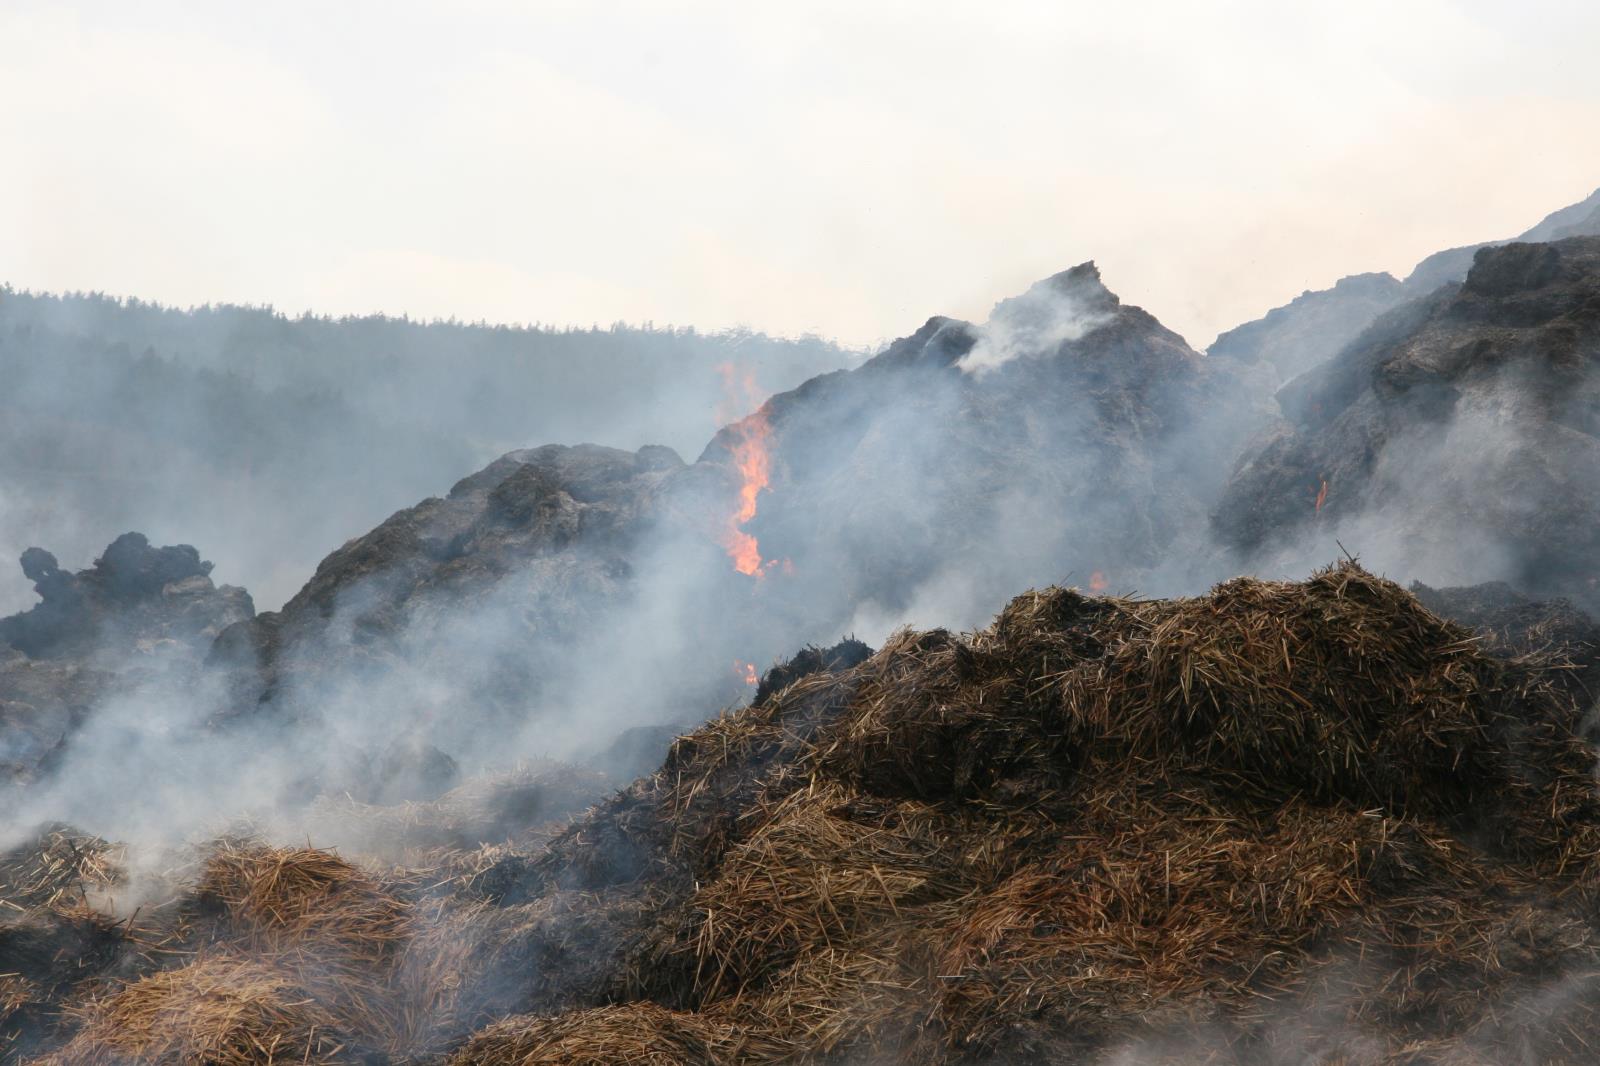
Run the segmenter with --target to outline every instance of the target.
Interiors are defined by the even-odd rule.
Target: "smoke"
[[[766,667],[808,643],[828,644],[849,633],[877,644],[902,624],[975,628],[1026,587],[1060,583],[1153,595],[1190,594],[1237,572],[1241,557],[1207,517],[1238,502],[1235,460],[1270,416],[1269,373],[1199,354],[1141,310],[1120,305],[1089,265],[1058,275],[999,305],[982,327],[937,318],[861,367],[817,376],[795,390],[741,399],[762,411],[760,435],[724,428],[691,465],[656,450],[546,449],[514,453],[333,553],[283,617],[257,620],[247,656],[141,658],[108,643],[91,665],[115,679],[38,780],[17,793],[0,848],[20,841],[41,821],[64,820],[154,855],[245,826],[265,839],[331,841],[376,854],[388,846],[380,831],[347,814],[359,805],[434,798],[451,784],[506,772],[533,759],[607,763],[610,746],[644,728],[658,758],[672,729],[690,727],[751,694],[736,662]],[[1334,452],[1247,453],[1281,482],[1284,514],[1244,563],[1257,574],[1301,576],[1345,547],[1395,577],[1454,584],[1530,573],[1506,529],[1539,536],[1553,486],[1583,488],[1567,468],[1532,460],[1589,446],[1585,433],[1543,417],[1515,369],[1503,368],[1416,420],[1390,425],[1368,399],[1353,404]],[[220,542],[201,546],[220,559],[327,550],[326,528],[440,492],[485,457],[470,395],[495,411],[492,377],[463,390],[402,369],[379,388],[385,404],[339,400],[319,408],[288,384],[231,381],[217,393],[288,418],[273,433],[228,444],[212,420],[157,427],[116,389],[97,392],[39,374],[26,387],[91,423],[138,428],[134,468],[166,438],[182,439],[164,478],[129,490],[130,503],[163,511],[158,531],[191,521]],[[655,425],[681,437],[724,402],[725,373],[696,361],[676,369],[680,384],[656,395]],[[228,481],[210,455],[230,451],[263,482],[227,499],[239,514],[188,510],[194,487]],[[635,399],[601,413],[558,395],[541,400],[546,415],[570,401],[569,416],[638,444],[610,420],[636,417]],[[58,470],[23,469],[1,485],[7,500],[61,490]],[[738,528],[773,566],[745,567],[729,555],[728,529]],[[1188,1045],[1138,1044],[1116,1050],[1106,1064],[1150,1061]],[[1441,521],[1486,492],[1468,476],[1494,484],[1485,522]],[[476,457],[445,474],[409,458],[418,454]],[[145,372],[181,389],[191,371],[177,360]],[[261,493],[288,500],[248,533]],[[339,455],[360,457],[333,476],[312,469]],[[81,423],[43,421],[39,441]],[[1214,1050],[1206,1032],[1185,1034],[1197,1052]],[[427,411],[433,388],[454,399]],[[156,539],[204,540],[181,530]]]
[[[1338,552],[1356,554],[1368,568],[1402,580],[1442,586],[1501,581],[1540,597],[1567,596],[1590,610],[1600,604],[1592,580],[1596,489],[1600,489],[1600,443],[1586,427],[1589,381],[1565,383],[1556,397],[1545,358],[1495,356],[1450,379],[1393,390],[1373,388],[1327,421],[1297,426],[1255,450],[1220,506],[1225,531],[1237,535],[1239,516],[1268,514],[1261,543],[1233,558],[1233,566],[1272,576],[1293,576]],[[1463,350],[1472,351],[1470,339],[1451,338]],[[1397,362],[1413,356],[1402,347]]]
[[[700,400],[668,400],[688,425],[702,407],[731,422],[689,467],[604,450],[516,454],[460,485],[448,501],[429,501],[331,558],[308,597],[278,624],[266,676],[252,681],[255,664],[168,673],[125,685],[78,730],[48,783],[28,789],[24,822],[63,817],[121,839],[155,841],[209,833],[219,812],[246,812],[255,823],[291,827],[319,791],[382,798],[375,776],[391,749],[451,762],[467,778],[531,759],[595,759],[628,730],[688,727],[750,694],[739,662],[763,669],[808,643],[829,644],[850,633],[876,644],[901,625],[977,628],[1022,589],[1057,583],[1145,596],[1191,594],[1235,573],[1240,559],[1211,533],[1234,459],[1268,418],[1270,373],[1232,360],[1202,358],[1145,312],[1121,305],[1087,263],[999,304],[982,327],[937,318],[859,369],[826,374],[789,393],[749,392],[747,364],[709,363]],[[1392,576],[1449,584],[1512,573],[1503,541],[1458,523],[1413,527],[1393,517],[1472,493],[1460,471],[1480,471],[1507,484],[1495,505],[1524,524],[1537,520],[1541,493],[1517,491],[1517,456],[1529,448],[1522,414],[1489,401],[1516,388],[1505,380],[1457,403],[1448,416],[1409,428],[1366,469],[1311,466],[1290,487],[1302,534],[1259,551],[1247,566],[1269,576],[1299,576],[1348,549]],[[749,535],[767,566],[742,568],[726,552],[730,527]],[[763,434],[739,433],[737,414],[760,407]],[[394,395],[422,380],[400,375],[381,389]],[[388,336],[410,336],[398,323],[364,323]],[[392,404],[406,418],[423,403],[415,395]],[[1330,486],[1325,508],[1313,510],[1317,480]],[[170,313],[140,311],[144,321],[170,327]],[[315,456],[343,438],[335,436],[307,448]],[[459,469],[427,486],[436,492],[461,474]],[[307,505],[323,502],[311,478]],[[1346,498],[1359,479],[1364,502]],[[749,480],[755,458],[766,483]]]
[[[325,552],[512,448],[551,442],[699,448],[721,423],[722,364],[736,363],[770,390],[787,388],[862,357],[817,338],[777,339],[742,331],[707,334],[688,329],[619,326],[578,330],[415,322],[386,318],[290,318],[267,309],[220,306],[182,311],[92,295],[51,296],[0,290],[0,547],[12,559],[28,545],[46,546],[65,559],[87,559],[122,531],[140,530],[157,542],[201,545],[227,580],[249,588],[262,608],[273,608],[295,593]],[[28,591],[9,573],[0,578],[0,612],[27,607]]]
[[[976,340],[971,349],[958,363],[962,370],[979,375],[986,374],[1018,358],[1047,358],[1059,351],[1063,344],[1078,340],[1091,331],[1108,323],[1113,315],[1089,305],[1071,290],[1064,291],[1055,278],[1034,285],[1022,295],[1005,300],[996,305],[988,320],[976,330]]]
[[[238,686],[255,669],[177,671],[124,687],[77,732],[47,785],[29,788],[16,831],[35,820],[64,817],[96,833],[148,843],[206,835],[235,815],[292,833],[306,801],[324,791],[380,796],[373,769],[394,744],[451,759],[467,777],[524,760],[593,757],[630,729],[692,725],[750,694],[737,662],[763,669],[809,643],[827,645],[850,633],[876,643],[903,624],[978,627],[1020,589],[1099,576],[1116,590],[1185,591],[1222,574],[1163,571],[1163,561],[1200,527],[1207,501],[1193,460],[1224,449],[1234,405],[1219,401],[1199,418],[1189,408],[1234,388],[1148,315],[1119,305],[1087,264],[999,304],[983,328],[939,319],[860,370],[827,375],[769,401],[741,380],[761,368],[707,369],[715,394],[700,402],[724,415],[759,406],[765,432],[756,440],[734,427],[715,438],[696,465],[649,473],[642,458],[599,451],[517,455],[470,493],[422,505],[331,560],[313,595],[282,621],[267,680]],[[725,551],[728,528],[742,530],[772,566],[741,567]],[[319,503],[316,480],[297,490]],[[751,492],[752,465],[767,477]],[[729,404],[728,381],[745,390]]]

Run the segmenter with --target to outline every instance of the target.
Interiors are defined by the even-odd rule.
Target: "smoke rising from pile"
[[[1243,554],[1206,519],[1226,504],[1231,465],[1252,433],[1271,440],[1268,393],[1250,367],[1200,356],[1143,311],[1120,305],[1089,266],[1054,277],[999,307],[983,327],[937,319],[854,372],[828,374],[778,396],[754,389],[738,364],[708,376],[736,390],[735,411],[695,464],[603,449],[521,453],[475,490],[461,488],[328,560],[328,599],[285,621],[271,683],[240,700],[237,672],[102,656],[95,663],[123,678],[73,735],[50,774],[21,793],[0,848],[54,818],[153,850],[247,824],[271,840],[334,839],[358,849],[380,845],[357,820],[343,821],[328,801],[393,805],[532,758],[556,758],[614,767],[612,785],[659,763],[668,734],[749,697],[754,673],[806,643],[827,644],[850,632],[876,644],[900,625],[976,627],[1022,589],[1054,583],[1158,596],[1193,593],[1242,569],[1299,576],[1346,546],[1392,576],[1448,584],[1528,574],[1500,529],[1536,529],[1548,494],[1517,484],[1525,455],[1588,445],[1570,425],[1530,429],[1517,377],[1481,382],[1463,397],[1428,383],[1432,417],[1384,438],[1387,447],[1290,470],[1283,505],[1296,519]],[[1447,512],[1454,501],[1482,491],[1463,476],[1513,487],[1492,499],[1495,523],[1418,528],[1406,515]],[[648,759],[631,762],[614,749],[632,730],[645,730]],[[1107,1063],[1136,1063],[1173,1049],[1121,1048]],[[481,489],[485,501],[469,522],[451,509]],[[522,535],[526,549],[497,556],[496,545]]]
[[[396,742],[438,749],[470,776],[526,758],[593,758],[629,728],[692,724],[749,694],[748,670],[730,671],[736,661],[759,671],[807,643],[827,645],[851,632],[876,644],[902,624],[980,626],[1020,588],[1065,582],[1154,592],[1193,591],[1221,573],[1161,571],[1161,553],[1203,513],[1204,502],[1177,472],[1194,453],[1216,451],[1206,420],[1160,427],[1130,423],[1104,400],[1172,412],[1199,359],[1151,321],[1118,309],[1096,280],[1076,274],[1050,280],[998,306],[985,327],[939,323],[867,371],[826,376],[794,395],[768,399],[747,363],[714,367],[719,413],[731,422],[694,467],[669,477],[638,540],[620,549],[593,541],[581,521],[514,572],[457,599],[448,587],[401,610],[428,555],[344,583],[317,638],[284,646],[269,705],[239,709],[224,680],[208,673],[153,678],[119,695],[72,740],[51,782],[27,790],[25,819],[67,818],[85,829],[124,840],[158,841],[208,832],[221,811],[293,830],[298,805],[321,788],[368,790],[375,763]],[[1148,368],[1124,368],[1097,352],[1118,320],[1162,349]],[[456,535],[424,524],[416,535],[443,543]]]
[[[749,675],[808,643],[827,644],[850,632],[876,644],[901,625],[977,627],[1020,589],[1059,582],[1150,595],[1192,594],[1236,571],[1240,559],[1211,538],[1205,516],[1217,506],[1230,463],[1268,405],[1258,379],[1226,360],[1203,360],[1139,310],[1123,308],[1080,267],[1000,304],[983,327],[936,320],[859,372],[828,375],[775,399],[755,387],[752,367],[723,360],[710,368],[716,414],[730,423],[695,466],[667,478],[638,540],[615,552],[589,543],[582,523],[520,569],[455,602],[448,589],[398,613],[388,603],[419,580],[413,562],[342,585],[320,637],[285,649],[270,708],[238,717],[215,675],[140,677],[98,711],[69,745],[51,782],[27,791],[28,819],[64,817],[121,839],[152,840],[195,833],[212,812],[250,810],[258,820],[286,818],[311,792],[366,781],[383,752],[398,742],[435,748],[469,775],[529,757],[595,757],[627,729],[692,724],[748,694]],[[1454,482],[1461,469],[1494,471],[1523,444],[1514,415],[1469,404],[1382,455],[1372,508],[1353,507],[1346,474],[1327,468],[1296,489],[1295,507],[1310,519],[1300,540],[1271,546],[1245,565],[1270,575],[1298,576],[1347,547],[1379,570],[1442,585],[1508,575],[1503,546],[1456,528],[1424,541],[1389,520],[1387,507],[1472,491]],[[1497,505],[1511,512],[1534,504],[1509,493]]]
[[[726,421],[720,365],[735,364],[769,390],[789,388],[818,373],[853,364],[863,356],[811,336],[788,341],[748,332],[705,333],[673,328],[548,329],[370,318],[288,317],[263,308],[216,306],[183,311],[88,294],[42,295],[0,288],[0,549],[8,559],[37,544],[65,559],[87,560],[120,533],[138,529],[157,543],[196,543],[216,561],[223,579],[248,587],[262,608],[276,607],[295,592],[327,551],[513,448],[550,442],[698,448]],[[0,614],[26,609],[34,597],[9,565],[0,576]]]
[[[989,373],[1016,359],[1049,357],[1065,343],[1078,340],[1112,319],[1108,313],[1091,309],[1072,296],[1041,282],[1020,296],[1003,301],[997,306],[987,322],[976,330],[977,338],[971,349],[958,363],[962,370],[979,375]]]

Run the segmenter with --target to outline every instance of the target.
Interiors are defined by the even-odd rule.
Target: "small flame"
[[[755,686],[759,684],[759,675],[755,664],[736,660],[734,664],[734,671],[743,681],[747,686]]]
[[[1108,587],[1108,583],[1102,571],[1096,570],[1091,573],[1089,580],[1089,591],[1093,594],[1098,595],[1104,592]]]
[[[1320,488],[1315,497],[1314,512],[1319,514],[1326,501],[1328,493],[1328,485],[1326,479],[1320,480]]]
[[[756,516],[758,495],[769,487],[770,463],[768,444],[771,429],[766,408],[763,406],[754,413],[732,424],[728,430],[730,436],[729,451],[741,478],[738,507],[728,518],[721,542],[739,573],[761,577],[772,563],[763,564],[757,539],[741,528]],[[717,369],[723,376],[725,390],[732,395],[737,385],[742,385],[746,397],[752,399],[760,396],[753,377],[747,373],[740,381],[732,364],[722,364]]]

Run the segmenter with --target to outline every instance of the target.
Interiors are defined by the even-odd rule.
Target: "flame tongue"
[[[1321,479],[1320,484],[1320,488],[1316,495],[1314,505],[1314,512],[1319,514],[1326,501],[1328,494],[1328,484],[1325,479]]]
[[[723,543],[738,572],[749,575],[759,575],[763,567],[757,539],[741,528],[757,515],[757,497],[769,485],[769,458],[767,445],[770,426],[764,409],[735,424],[731,429],[733,438],[730,450],[741,479],[738,506],[729,519]]]
[[[742,527],[757,515],[758,495],[768,487],[770,465],[768,443],[771,430],[767,409],[764,405],[754,413],[732,424],[728,429],[730,454],[740,479],[737,509],[729,516],[721,541],[738,572],[758,577],[765,572],[756,538]],[[723,375],[726,388],[731,392],[734,385],[734,369],[725,365],[718,368]],[[742,383],[748,396],[756,397],[755,381],[747,375]]]

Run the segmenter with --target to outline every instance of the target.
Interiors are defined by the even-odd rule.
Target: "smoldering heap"
[[[571,714],[640,715],[622,727],[696,721],[702,710],[749,694],[732,663],[770,663],[802,641],[832,641],[864,614],[898,618],[921,594],[971,625],[1019,588],[1106,569],[1128,586],[1199,534],[1232,454],[1265,415],[1266,390],[1242,363],[1205,359],[1148,313],[1121,301],[1086,262],[1001,303],[982,325],[937,317],[857,369],[825,375],[775,397],[716,436],[692,465],[661,446],[629,452],[592,445],[517,450],[335,550],[284,608],[242,621],[222,634],[209,660],[228,690],[216,723],[337,720],[347,738],[357,730],[344,708],[381,706],[370,748],[413,730],[422,744],[470,761],[488,738]],[[759,492],[760,511],[740,531],[761,554],[747,573],[725,555],[730,514],[740,491]],[[757,424],[770,485],[740,485],[736,450]],[[326,766],[313,789],[353,789],[343,754]],[[665,744],[632,771],[653,768]]]
[[[1392,571],[1457,583],[1502,580],[1537,596],[1570,596],[1591,610],[1600,600],[1600,516],[1591,487],[1600,483],[1600,397],[1592,364],[1600,345],[1600,238],[1584,237],[1543,244],[1517,243],[1480,250],[1465,281],[1387,314],[1334,359],[1284,386],[1278,396],[1285,416],[1274,431],[1246,452],[1215,513],[1216,531],[1251,563],[1271,568],[1275,555],[1298,561],[1306,552],[1295,546],[1309,536],[1319,546],[1336,536]]]
[[[1104,570],[1126,588],[1190,549],[1232,460],[1250,434],[1271,417],[1269,384],[1236,359],[1206,359],[1144,309],[1122,302],[1090,261],[1042,280],[1020,295],[1000,302],[981,325],[937,316],[858,369],[820,377],[770,400],[763,409],[774,471],[771,495],[749,526],[769,560],[790,559],[800,574],[830,573],[839,602],[826,605],[844,622],[865,603],[897,617],[928,589],[955,611],[979,602],[985,617],[1018,588]],[[712,440],[700,462],[722,461],[741,428],[732,425]],[[949,587],[970,590],[964,603]]]
[[[20,564],[42,601],[29,610],[0,620],[0,784],[33,778],[60,751],[100,698],[158,670],[197,666],[222,630],[254,615],[252,600],[240,587],[214,585],[209,576],[212,567],[191,545],[153,547],[142,533],[127,533],[112,542],[90,568],[74,573],[63,571],[52,553],[37,547],[25,551]]]
[[[1591,714],[1600,632],[1589,618],[1591,374],[1600,247],[1583,239],[1487,248],[1443,288],[1382,318],[1331,361],[1277,392],[1284,419],[1247,449],[1283,362],[1270,352],[1200,355],[1148,313],[1119,301],[1089,263],[1046,280],[976,324],[937,318],[861,367],[811,380],[723,431],[692,465],[665,449],[543,448],[518,451],[336,550],[281,613],[173,609],[226,602],[194,550],[125,546],[74,577],[41,552],[24,558],[45,603],[3,635],[27,670],[98,670],[173,644],[179,681],[223,690],[214,716],[192,720],[230,789],[258,770],[294,794],[297,833],[237,831],[196,849],[152,857],[56,824],[0,857],[0,1057],[53,1063],[538,1062],[1588,1062],[1597,1054],[1596,857],[1600,850]],[[726,710],[669,745],[665,712],[696,722],[746,683],[728,664],[840,633],[864,606],[895,618],[932,603],[948,615],[1069,574],[1201,589],[1225,567],[1307,571],[1339,538],[1405,576],[1516,583],[1407,591],[1347,561],[1301,582],[1230,580],[1195,598],[1117,599],[1052,586],[1020,596],[979,632],[900,631],[876,654],[856,642],[808,650],[764,676],[750,706]],[[461,782],[456,743],[518,749],[511,730],[597,715],[596,691],[574,682],[603,675],[608,700],[662,714],[583,766],[539,762]],[[110,671],[60,719],[72,725],[137,677]],[[93,772],[124,736],[119,718],[74,768]],[[55,802],[80,782],[64,771],[26,794]],[[1373,315],[1392,293],[1381,283],[1344,292]],[[1345,328],[1335,301],[1315,303],[1317,334]],[[1210,552],[1206,515],[1237,556]],[[69,727],[30,752],[68,748]],[[648,648],[618,671],[612,653]]]
[[[1232,455],[1269,415],[1264,381],[1237,361],[1205,359],[1145,310],[1122,303],[1088,262],[1041,281],[978,325],[937,316],[859,368],[816,377],[721,431],[692,465],[660,446],[629,452],[589,445],[518,450],[338,549],[284,608],[238,625],[219,641],[213,662],[233,674],[233,714],[316,713],[330,675],[365,687],[407,663],[428,661],[434,672],[492,678],[471,690],[471,700],[515,718],[575,660],[592,667],[619,652],[594,636],[618,630],[663,583],[663,571],[694,594],[673,593],[670,616],[696,639],[675,650],[698,680],[673,695],[695,706],[724,694],[703,679],[722,676],[735,656],[768,663],[802,640],[832,640],[864,609],[897,617],[924,589],[960,584],[946,599],[980,619],[1019,587],[1105,569],[1126,586],[1182,551],[1201,532]],[[740,485],[734,452],[756,422],[771,482],[759,487],[760,508],[744,530],[762,554],[749,574],[734,571],[721,545]],[[505,614],[503,649],[490,648],[472,621],[499,610]]]
[[[49,1063],[446,1061],[451,1063],[1072,1062],[1580,1062],[1599,1049],[1600,814],[1591,749],[1577,736],[1583,714],[1548,657],[1499,657],[1399,587],[1345,562],[1295,584],[1236,578],[1195,599],[1127,601],[1055,587],[1024,594],[975,634],[904,631],[864,662],[813,655],[810,672],[680,738],[662,767],[557,831],[483,849],[445,847],[368,865],[317,851],[223,841],[176,879],[173,900],[120,925],[84,906],[83,882],[116,878],[88,861],[104,847],[78,844],[2,933],[9,956],[28,963],[7,978],[10,1034]],[[50,840],[5,859],[5,876],[49,866]],[[89,936],[97,952],[15,949]]]
[[[456,483],[445,497],[433,497],[401,512],[325,557],[312,578],[282,609],[245,620],[220,636],[211,660],[232,679],[230,715],[249,716],[266,703],[285,713],[308,713],[294,690],[317,690],[330,675],[347,684],[370,684],[408,659],[460,655],[460,640],[449,633],[451,621],[491,608],[496,595],[516,604],[506,655],[494,659],[495,686],[473,694],[486,703],[503,703],[527,688],[560,657],[572,634],[624,600],[641,543],[652,526],[662,481],[685,465],[671,449],[652,445],[633,453],[594,445],[552,446],[514,451]]]

